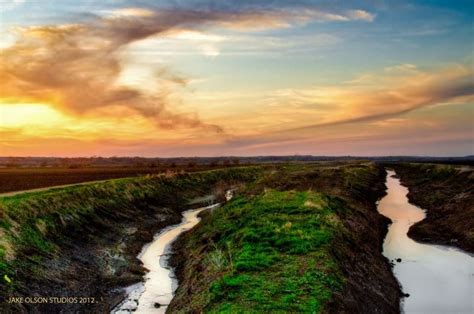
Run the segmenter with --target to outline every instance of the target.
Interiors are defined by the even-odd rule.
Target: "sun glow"
[[[59,122],[63,119],[63,116],[57,111],[51,107],[45,104],[34,104],[30,103],[20,104],[0,103],[0,127],[25,127],[35,125],[48,125]]]
[[[36,138],[66,138],[84,141],[98,141],[113,138],[127,141],[140,139],[145,140],[164,138],[173,141],[186,135],[185,130],[165,130],[158,128],[153,122],[139,114],[131,112],[122,112],[115,108],[104,109],[80,115],[71,115],[58,110],[51,105],[39,103],[4,103],[0,102],[0,131],[10,130],[9,139],[18,138],[27,139],[32,141]]]

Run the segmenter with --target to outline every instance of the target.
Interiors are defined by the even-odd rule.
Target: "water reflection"
[[[457,249],[444,246],[430,245],[418,243],[408,237],[407,233],[411,225],[426,218],[423,210],[409,203],[407,197],[408,189],[400,184],[400,180],[394,177],[395,171],[388,171],[387,180],[387,194],[380,202],[378,206],[379,212],[392,220],[384,243],[383,254],[392,261],[401,258],[401,262],[395,262],[394,273],[401,284],[404,292],[411,295],[403,301],[403,309],[405,313],[474,313],[474,258],[468,254]]]
[[[127,293],[128,297],[115,309],[111,312],[116,314],[135,313],[142,313],[146,314],[153,313],[165,313],[177,287],[177,282],[174,276],[173,270],[168,266],[168,256],[170,252],[170,245],[181,233],[194,227],[200,220],[198,215],[201,211],[219,206],[219,204],[215,204],[207,207],[183,212],[183,219],[182,223],[166,228],[159,233],[150,244],[146,245],[139,256],[144,266],[148,271],[145,277],[145,282],[131,287]]]

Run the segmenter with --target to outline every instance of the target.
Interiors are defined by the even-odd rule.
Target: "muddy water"
[[[425,211],[409,203],[407,197],[408,189],[400,184],[399,179],[393,177],[395,171],[388,171],[387,180],[387,195],[379,202],[378,211],[392,220],[391,224],[384,242],[383,253],[386,257],[395,263],[393,270],[402,287],[403,292],[410,295],[402,300],[402,308],[405,313],[474,313],[474,257],[457,249],[445,246],[429,245],[418,243],[408,237],[407,233],[411,225],[425,218]],[[399,258],[402,262],[396,262]]]
[[[149,271],[145,277],[145,282],[127,288],[127,299],[111,312],[114,313],[165,313],[168,305],[172,299],[177,286],[177,282],[174,276],[173,270],[168,266],[168,256],[170,252],[170,245],[181,233],[194,227],[200,220],[198,215],[201,211],[218,206],[218,204],[210,206],[183,212],[183,219],[180,224],[168,227],[155,236],[154,241],[145,246],[139,256],[144,265]]]

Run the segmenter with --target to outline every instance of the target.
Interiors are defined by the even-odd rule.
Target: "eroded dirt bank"
[[[251,308],[256,311],[311,311],[335,313],[399,313],[401,292],[388,261],[382,254],[382,244],[390,221],[376,212],[376,201],[385,194],[385,171],[381,168],[368,164],[331,167],[281,167],[267,173],[256,183],[237,192],[237,198],[213,213],[205,213],[200,225],[181,236],[175,244],[171,263],[176,267],[179,283],[178,290],[168,309],[172,313],[203,312]]]
[[[449,245],[458,247],[470,253],[474,253],[474,169],[468,166],[458,167],[443,165],[419,164],[396,164],[392,166],[400,177],[402,184],[409,188],[408,198],[410,202],[426,210],[426,219],[412,226],[407,234],[418,242]]]
[[[219,198],[223,198],[223,192],[231,186],[255,180],[262,169],[253,167],[236,168],[189,174],[128,179],[23,195],[0,199],[0,273],[0,313],[11,313],[33,312],[42,313],[106,313],[121,300],[122,294],[120,288],[142,280],[145,271],[137,257],[144,244],[151,241],[155,233],[165,226],[181,222],[181,210],[202,205],[198,203],[189,205],[190,200],[212,193]],[[60,300],[50,301],[49,297],[71,297],[65,304]],[[16,303],[6,302],[12,297],[24,298]]]

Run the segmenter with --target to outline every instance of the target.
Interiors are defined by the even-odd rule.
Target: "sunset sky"
[[[310,1],[220,1],[176,0],[172,1],[76,0],[0,0],[0,156],[164,156],[271,155],[311,154],[316,155],[413,155],[454,156],[474,154],[474,6],[472,1]]]

